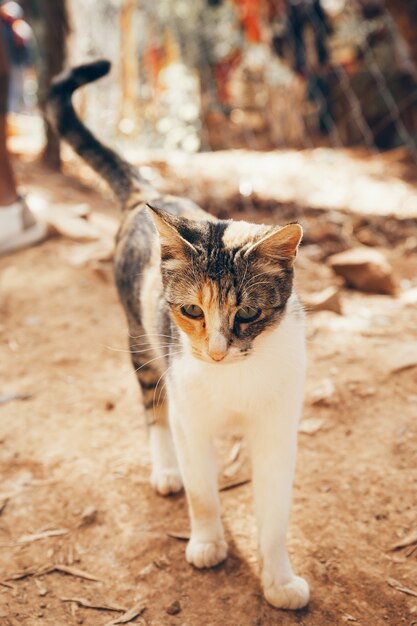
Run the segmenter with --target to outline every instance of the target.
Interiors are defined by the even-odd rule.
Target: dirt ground
[[[263,600],[258,577],[255,528],[250,482],[220,493],[231,554],[225,564],[209,571],[196,571],[184,561],[185,542],[167,535],[188,530],[185,495],[161,499],[149,487],[149,458],[140,396],[126,349],[126,326],[111,275],[110,263],[76,263],[88,245],[58,236],[39,246],[0,259],[0,529],[0,625],[27,626],[105,625],[143,601],[141,616],[133,617],[133,623],[160,626],[328,626],[396,626],[417,624],[417,541],[393,552],[392,546],[417,530],[417,253],[402,254],[396,247],[386,250],[402,287],[396,297],[342,290],[343,316],[327,311],[308,314],[309,375],[298,459],[289,542],[294,569],[311,583],[311,601],[308,608],[295,612],[276,611]],[[118,216],[109,199],[71,178],[50,174],[34,163],[16,161],[19,178],[33,195],[40,194],[51,204],[88,203],[96,215],[114,225]],[[299,257],[298,288],[302,297],[338,282],[328,268],[308,255],[308,245]],[[228,465],[234,440],[229,437],[219,444],[221,472]],[[120,612],[79,606],[83,603],[120,608]],[[5,401],[8,393],[27,394],[28,398]],[[246,475],[245,462],[234,477]]]

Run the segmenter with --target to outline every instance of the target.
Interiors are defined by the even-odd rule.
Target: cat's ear
[[[186,218],[177,217],[163,210],[147,204],[147,207],[160,237],[162,258],[165,254],[170,257],[174,256],[186,256],[186,252],[196,252],[195,248],[187,238],[183,236],[186,230],[184,222]]]
[[[255,243],[246,251],[245,256],[252,254],[256,254],[261,257],[278,262],[286,261],[293,265],[303,234],[302,227],[298,224],[290,224],[282,228],[273,230],[260,240]]]

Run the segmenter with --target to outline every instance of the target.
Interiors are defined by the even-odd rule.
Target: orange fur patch
[[[185,316],[175,310],[172,313],[175,320],[178,325],[189,337],[194,348],[201,351],[207,343],[210,332],[220,330],[223,314],[219,309],[219,297],[217,285],[208,279],[198,290],[195,296],[195,301],[191,304],[196,304],[202,308],[204,312],[204,319],[192,319]]]

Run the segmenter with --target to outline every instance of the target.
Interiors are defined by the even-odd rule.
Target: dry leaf
[[[242,459],[238,459],[226,467],[223,471],[223,473],[224,477],[229,478],[236,475],[241,468],[242,464]]]
[[[233,464],[238,458],[242,449],[242,442],[243,441],[239,440],[235,442],[230,451],[227,463],[229,465]]]
[[[124,607],[105,603],[101,604],[96,604],[89,601],[83,598],[74,597],[74,598],[65,597],[61,597],[61,601],[66,602],[73,602],[82,607],[91,609],[96,610],[110,611],[117,612],[125,612],[128,610]]]
[[[240,486],[248,483],[251,481],[251,477],[244,477],[240,478],[235,478],[227,479],[223,481],[222,482],[219,489],[221,491],[229,490]]]
[[[407,547],[415,543],[417,543],[417,531],[413,531],[405,537],[390,547],[390,550],[394,551],[402,548]]]
[[[44,539],[50,537],[61,536],[69,533],[69,529],[53,529],[42,532],[29,535],[25,535],[20,538],[17,543],[28,543]]]
[[[392,578],[388,578],[387,582],[389,586],[390,586],[398,591],[411,596],[416,597],[417,597],[417,591],[416,591],[404,586],[399,582]]]
[[[118,624],[125,624],[132,621],[139,616],[144,612],[146,608],[146,604],[142,601],[136,605],[122,615],[113,620],[103,625],[106,626],[115,626]]]
[[[188,541],[190,538],[190,531],[183,531],[179,530],[181,531],[171,531],[167,533],[168,536],[175,539],[179,540]]]

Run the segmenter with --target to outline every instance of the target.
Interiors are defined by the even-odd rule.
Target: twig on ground
[[[414,531],[410,533],[405,537],[391,546],[390,549],[392,551],[398,550],[402,548],[407,547],[414,544],[417,544],[417,531]]]
[[[28,543],[38,541],[46,538],[67,535],[70,531],[64,528],[62,529],[53,529],[33,534],[24,535],[17,540],[17,543],[21,544],[22,543]]]
[[[119,624],[124,624],[128,623],[132,621],[138,617],[144,612],[146,608],[146,604],[142,601],[141,601],[122,615],[106,623],[102,626],[115,626]]]
[[[96,582],[103,582],[103,580],[85,571],[78,568],[62,564],[55,564],[48,573],[52,573],[54,571],[60,572],[66,574],[88,580]]]
[[[167,535],[172,538],[182,541],[188,541],[190,538],[190,531],[186,530],[181,530],[177,531],[173,531],[167,532]]]
[[[126,607],[123,607],[106,603],[101,603],[99,604],[91,602],[84,598],[78,597],[72,597],[74,598],[66,597],[61,597],[61,601],[66,602],[73,602],[82,607],[91,609],[96,610],[119,612],[123,613],[127,611]]]
[[[390,586],[398,591],[403,593],[417,598],[417,591],[414,590],[404,586],[399,582],[392,578],[388,578],[387,582],[389,586]]]
[[[0,581],[0,586],[3,586],[10,589],[14,590],[16,588],[11,584],[9,583],[4,581]]]
[[[222,481],[222,482],[219,489],[220,491],[224,491],[232,489],[241,486],[250,482],[252,478],[248,477],[243,477],[241,478],[230,478],[232,479]]]
[[[15,580],[15,581],[34,576],[40,576],[57,572],[88,580],[95,582],[103,582],[102,580],[86,571],[70,566],[62,564],[49,564],[40,568],[28,570],[16,574],[6,578],[6,581]]]

